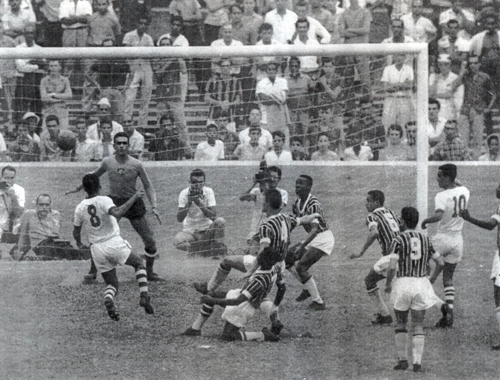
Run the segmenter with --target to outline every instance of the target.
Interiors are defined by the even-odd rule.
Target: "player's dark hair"
[[[190,174],[190,181],[192,177],[199,177],[203,176],[204,180],[205,179],[205,175],[204,170],[196,168],[198,169],[194,169]]]
[[[257,263],[262,270],[270,270],[280,259],[280,258],[279,254],[269,247],[266,247],[257,257]]]
[[[53,114],[49,115],[48,115],[45,120],[45,124],[49,123],[51,121],[56,121],[56,122],[59,126],[60,122],[58,116],[57,116]]]
[[[285,134],[281,131],[276,131],[272,133],[272,138],[275,139],[273,138],[278,137],[281,138],[284,142],[285,138]]]
[[[272,209],[280,209],[282,204],[282,197],[280,191],[275,189],[271,189],[266,192],[265,196],[266,202],[270,205]]]
[[[403,137],[403,130],[401,126],[397,124],[392,124],[388,129],[388,134],[389,134],[391,130],[399,132],[399,136],[400,138]]]
[[[273,31],[273,27],[272,24],[268,23],[264,23],[259,27],[258,32],[260,34],[264,31],[269,30]]]
[[[84,191],[88,193],[89,195],[97,193],[100,187],[100,180],[98,175],[91,173],[90,174],[86,174],[82,179],[82,184]]]
[[[36,205],[40,204],[39,203],[40,198],[43,197],[47,197],[49,198],[49,202],[51,203],[51,199],[50,195],[46,193],[43,193],[39,195],[38,196],[36,200]]]
[[[295,25],[297,29],[298,25],[303,23],[307,24],[308,30],[310,26],[310,24],[307,18],[303,18],[303,17],[297,20],[295,24]]]
[[[206,127],[207,131],[211,129],[216,129],[214,130],[218,131],[218,126],[216,124],[212,123],[208,124]]]
[[[419,219],[419,214],[418,210],[413,207],[403,207],[401,211],[401,217],[405,223],[407,227],[411,229],[415,229],[417,227]]]
[[[379,190],[372,190],[367,192],[367,194],[372,197],[373,201],[379,202],[378,203],[382,206],[383,206],[385,201],[385,196],[383,192]]]
[[[440,110],[441,106],[441,104],[437,99],[433,98],[429,98],[428,103],[428,105],[435,104],[438,106],[438,110]]]
[[[438,167],[438,169],[443,175],[444,176],[450,178],[453,182],[456,178],[457,174],[457,166],[449,163],[450,164],[445,164]]]
[[[16,168],[10,165],[6,165],[8,166],[3,167],[1,171],[1,175],[3,176],[4,172],[8,170],[9,171],[14,171],[12,172],[17,173],[16,169],[14,169]]]
[[[116,140],[121,137],[123,137],[127,138],[127,143],[129,143],[129,136],[124,132],[119,132],[117,133],[116,133],[113,139],[113,142],[116,143]]]
[[[307,181],[310,186],[312,187],[313,183],[313,181],[312,177],[308,175],[303,174],[298,177],[301,178]]]
[[[277,173],[280,180],[281,180],[282,175],[282,171],[280,167],[276,166],[271,166],[267,168],[267,170],[270,174],[270,172],[275,172]]]

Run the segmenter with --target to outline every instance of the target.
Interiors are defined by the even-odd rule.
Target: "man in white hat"
[[[430,75],[429,84],[429,95],[437,99],[441,105],[440,115],[447,120],[455,120],[457,119],[463,103],[464,89],[463,85],[455,86],[457,75],[451,71],[451,60],[449,55],[445,54],[440,54],[437,61],[440,74],[434,73]]]
[[[39,145],[40,141],[39,133],[41,133],[41,128],[37,127],[40,121],[40,117],[36,114],[33,112],[27,112],[22,116],[23,123],[27,125],[28,129],[28,135]]]
[[[110,101],[106,98],[101,98],[98,103],[98,111],[97,116],[99,120],[95,123],[89,126],[87,132],[87,139],[100,142],[102,137],[100,135],[98,131],[100,124],[100,119],[103,117],[111,117],[111,106]],[[121,124],[113,120],[112,121],[112,128],[111,139],[113,139],[114,135],[119,132],[123,132],[123,128]]]

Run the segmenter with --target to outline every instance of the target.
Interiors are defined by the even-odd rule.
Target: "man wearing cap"
[[[39,134],[41,133],[41,129],[38,125],[40,121],[40,117],[33,112],[28,112],[23,115],[22,119],[22,123],[26,125],[28,129],[28,134],[32,140],[36,142],[38,144],[40,143],[40,139]]]
[[[454,86],[458,74],[451,72],[451,60],[449,55],[445,54],[440,54],[437,61],[438,66],[440,73],[438,74],[434,73],[430,75],[429,82],[429,95],[437,99],[441,105],[441,116],[448,120],[456,120],[462,107],[464,90],[463,85]]]
[[[413,0],[412,7],[412,12],[408,14],[402,16],[401,19],[404,23],[405,27],[405,34],[410,36],[417,42],[430,42],[435,38],[437,33],[437,29],[434,25],[431,20],[423,16],[423,0]]]
[[[101,98],[97,104],[98,108],[98,118],[105,117],[111,117],[111,104],[107,98]],[[87,134],[87,139],[95,141],[100,141],[101,139],[98,132],[98,128],[100,123],[99,121],[93,124],[88,127]],[[119,132],[123,132],[123,128],[121,124],[113,120],[112,123],[112,131],[111,138],[113,139],[114,135]]]

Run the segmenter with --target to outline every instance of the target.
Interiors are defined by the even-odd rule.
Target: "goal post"
[[[422,219],[427,216],[428,204],[428,148],[426,127],[428,116],[427,102],[428,98],[428,57],[427,44],[415,43],[406,44],[364,44],[307,46],[285,45],[229,47],[121,47],[97,48],[92,47],[67,49],[63,48],[28,48],[0,49],[0,59],[56,59],[65,60],[72,59],[77,60],[106,59],[112,60],[153,59],[161,61],[162,58],[207,59],[226,57],[256,58],[270,56],[276,57],[307,56],[332,57],[383,57],[398,54],[410,55],[414,57],[415,85],[416,89],[414,106],[416,111],[417,135],[417,160],[412,162],[350,162],[344,161],[322,162],[321,165],[354,167],[358,165],[388,167],[386,166],[406,167],[416,170],[416,204]],[[295,165],[319,165],[310,161],[293,163]],[[202,165],[227,165],[227,161]],[[232,162],[231,165],[247,165],[241,162],[237,164]],[[200,162],[193,162],[192,166],[198,166]],[[184,161],[181,165],[192,165]],[[178,165],[171,162],[164,165]],[[158,162],[150,165],[163,165]]]

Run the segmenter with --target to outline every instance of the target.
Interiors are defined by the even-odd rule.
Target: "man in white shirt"
[[[87,132],[87,138],[94,141],[101,141],[102,137],[99,135],[98,131],[100,123],[100,119],[103,117],[107,117],[111,119],[111,104],[107,98],[101,98],[97,104],[98,112],[97,116],[99,120],[95,123],[89,126]],[[121,124],[113,120],[112,125],[111,142],[115,134],[119,132],[123,132],[123,128]]]
[[[210,46],[214,47],[214,48],[227,46],[232,47],[242,47],[244,46],[242,42],[233,38],[233,28],[232,24],[226,24],[221,27],[221,34],[223,38],[213,41]],[[233,64],[231,71],[231,75],[240,74],[240,65],[244,64],[249,60],[245,58],[230,57]],[[212,59],[212,70],[216,72],[220,72],[217,64],[220,60],[219,56]]]
[[[4,243],[15,243],[19,237],[19,233],[20,223],[19,219],[24,211],[25,203],[25,192],[24,188],[14,182],[16,177],[16,169],[12,166],[6,166],[2,168],[0,184],[0,197],[2,201],[0,204],[0,241]]]
[[[439,117],[439,114],[441,106],[440,102],[436,99],[432,98],[429,98],[428,107],[428,113],[427,132],[428,137],[430,146],[432,147],[434,146],[443,139],[444,126],[447,120],[445,118]]]
[[[318,46],[320,45],[315,36],[311,38],[309,33],[310,29],[309,17],[307,18],[299,18],[296,23],[296,32],[297,36],[293,41],[293,45],[304,46]],[[299,56],[300,64],[300,68],[301,72],[308,73],[316,71],[319,69],[319,64],[317,56]]]
[[[383,40],[381,43],[385,44],[388,43],[411,43],[415,42],[413,38],[405,34],[405,26],[403,21],[399,19],[394,19],[391,23],[392,36]],[[386,60],[388,65],[393,63],[392,55],[388,55]],[[408,56],[407,62],[411,61]]]
[[[87,30],[88,19],[93,13],[91,1],[86,0],[65,0],[60,4],[59,13],[59,19],[62,25],[63,31],[63,47],[85,47],[87,43],[88,28]]]
[[[313,40],[318,40],[322,44],[329,44],[331,41],[331,36],[327,29],[317,20],[315,18],[308,16],[308,4],[304,1],[300,0],[295,6],[294,9],[296,13],[298,18],[306,18],[309,23],[308,37]]]
[[[240,132],[238,136],[241,144],[245,144],[250,143],[250,126],[260,126],[262,113],[259,108],[254,108],[250,110],[248,117],[249,126]],[[259,139],[259,144],[267,150],[271,149],[273,145],[273,139],[271,134],[266,128],[261,128],[262,135]]]
[[[200,142],[197,146],[195,153],[194,160],[197,161],[211,162],[215,162],[219,160],[224,160],[224,144],[221,140],[217,139],[218,135],[218,128],[216,124],[211,123],[207,125],[206,130],[207,141]]]
[[[295,23],[298,18],[297,14],[285,8],[285,0],[276,0],[276,9],[268,12],[265,16],[265,22],[271,24],[273,27],[273,35],[276,40],[284,44],[288,43],[288,41],[292,38],[295,31]]]
[[[405,34],[412,37],[416,42],[422,42],[427,43],[431,41],[435,38],[437,33],[437,29],[432,22],[432,21],[422,15],[423,9],[423,4],[422,0],[414,0],[412,7],[412,12],[401,17],[401,19],[404,23],[405,27]]]
[[[445,31],[447,30],[448,21],[453,20],[457,20],[461,29],[459,37],[469,40],[471,36],[474,31],[476,25],[476,21],[475,17],[473,13],[463,8],[464,0],[454,0],[452,3],[452,7],[440,13],[439,20],[439,27]]]
[[[16,44],[19,44],[24,41],[24,30],[27,25],[36,23],[36,18],[34,13],[32,9],[22,7],[21,0],[9,0],[9,4],[10,8],[2,17],[2,21],[4,30],[4,34],[12,38],[16,41]]]
[[[133,117],[126,115],[123,121],[123,129],[125,133],[129,136],[129,155],[135,158],[140,160],[142,159],[142,155],[144,151],[144,145],[145,141],[144,136],[137,131],[134,122]]]

